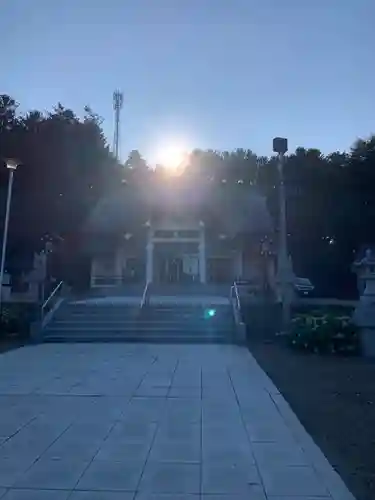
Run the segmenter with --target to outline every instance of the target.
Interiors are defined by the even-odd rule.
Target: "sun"
[[[187,157],[187,153],[185,148],[178,144],[171,144],[159,148],[157,155],[156,154],[157,163],[161,165],[165,168],[168,173],[173,174],[178,174],[185,165]]]

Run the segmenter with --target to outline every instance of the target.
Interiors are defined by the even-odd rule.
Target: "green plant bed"
[[[16,338],[28,338],[31,322],[36,319],[38,312],[38,307],[33,304],[12,303],[10,304],[3,304],[0,316],[0,340],[6,340]]]
[[[340,316],[351,316],[353,313],[355,308],[351,306],[343,305],[337,305],[333,306],[329,305],[323,306],[301,304],[293,305],[292,310],[293,316],[304,315],[306,314],[314,316],[323,316],[327,315]]]
[[[298,314],[292,321],[292,327],[290,332],[287,336],[287,341],[292,348],[307,352],[324,354],[358,355],[360,351],[359,337],[357,327],[351,321],[351,316],[340,316],[332,314],[316,314]]]

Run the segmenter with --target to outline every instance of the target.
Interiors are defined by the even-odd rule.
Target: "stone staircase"
[[[150,295],[157,297],[163,297],[167,296],[172,297],[187,297],[191,298],[196,297],[196,298],[201,297],[205,298],[210,297],[228,297],[231,285],[231,283],[223,284],[207,284],[195,283],[180,285],[182,284],[166,284],[152,283],[150,286]]]
[[[222,303],[213,305],[206,303],[197,304],[181,303],[161,303],[148,306],[141,311],[138,305],[134,305],[117,302],[64,302],[44,329],[42,334],[44,342],[112,342],[118,341],[137,342],[194,343],[235,343],[235,328],[231,305]]]

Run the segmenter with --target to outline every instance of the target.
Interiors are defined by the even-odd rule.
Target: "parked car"
[[[315,288],[311,281],[307,278],[296,277],[295,279],[294,286],[296,292],[298,296],[310,296],[313,292]]]

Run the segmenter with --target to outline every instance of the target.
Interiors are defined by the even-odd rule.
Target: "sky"
[[[375,0],[50,0],[2,0],[0,12],[2,31],[0,93],[8,93],[19,102],[21,112],[33,109],[50,110],[58,101],[81,115],[86,103],[103,118],[103,127],[110,145],[113,140],[113,119],[112,96],[116,88],[124,93],[120,135],[120,155],[124,160],[131,149],[138,149],[152,162],[160,148],[171,147],[224,149],[249,148],[259,154],[271,154],[273,136],[288,137],[290,151],[299,146],[320,148],[324,152],[347,150],[358,137],[366,137],[375,131],[375,66],[373,62],[375,43],[374,23]]]

